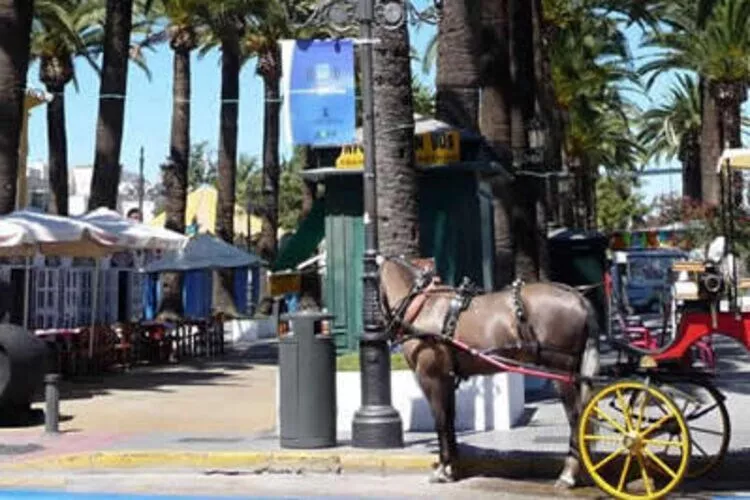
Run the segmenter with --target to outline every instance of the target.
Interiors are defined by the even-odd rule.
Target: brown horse
[[[596,315],[589,301],[574,288],[554,283],[534,283],[500,292],[476,295],[458,316],[452,338],[479,351],[492,351],[508,359],[534,364],[540,367],[588,377],[595,375],[599,368],[598,327]],[[434,281],[425,287],[425,271],[402,258],[380,259],[380,295],[383,312],[390,325],[390,335],[403,341],[403,353],[410,367],[414,372],[433,413],[439,444],[439,463],[431,478],[435,483],[457,480],[456,469],[458,454],[454,424],[456,378],[497,373],[500,369],[468,352],[457,349],[440,337],[445,331],[445,321],[453,301],[457,296],[454,288],[436,286]],[[557,483],[560,487],[574,487],[580,472],[576,426],[584,403],[588,400],[591,390],[590,384],[555,382],[570,424],[569,452]],[[423,332],[421,336],[409,338],[409,332]]]

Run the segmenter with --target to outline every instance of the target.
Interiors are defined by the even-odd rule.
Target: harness
[[[464,277],[449,305],[449,309],[446,315],[441,332],[441,336],[445,338],[453,338],[460,314],[468,308],[474,297],[478,294],[478,290],[468,277]]]
[[[537,337],[529,320],[526,307],[521,292],[525,283],[519,279],[513,282],[510,289],[517,341],[503,346],[484,351],[478,351],[467,346],[454,337],[458,322],[462,313],[469,308],[474,297],[480,294],[480,290],[465,276],[458,287],[454,289],[447,287],[439,288],[440,280],[434,271],[420,269],[410,290],[405,297],[401,299],[395,308],[387,326],[387,332],[393,340],[393,345],[398,345],[412,339],[444,342],[451,346],[450,350],[453,360],[455,383],[456,387],[470,377],[459,374],[458,351],[466,351],[481,357],[489,357],[496,360],[512,361],[508,358],[504,358],[501,353],[516,349],[530,357],[531,365],[527,365],[519,359],[511,362],[517,367],[531,367],[540,365],[542,352],[554,352],[560,355],[571,356],[570,352],[551,346],[542,346]],[[444,318],[440,333],[421,331],[412,324],[418,316],[431,292],[445,292],[452,289],[454,293]]]
[[[521,290],[525,283],[521,279],[516,279],[511,286],[511,294],[516,322],[516,332],[520,341],[518,347],[521,350],[530,350],[536,364],[540,361],[542,348],[527,317],[526,310],[521,293]]]

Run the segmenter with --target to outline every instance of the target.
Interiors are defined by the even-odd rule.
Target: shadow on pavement
[[[252,346],[244,346],[228,347],[224,355],[213,358],[187,358],[174,363],[135,366],[125,372],[110,372],[93,375],[81,375],[60,381],[60,400],[85,399],[108,394],[112,391],[151,391],[167,393],[174,392],[173,386],[212,385],[218,384],[233,385],[229,380],[235,372],[252,370],[256,365],[271,364],[268,360],[267,348]],[[34,398],[34,403],[43,403],[44,399],[43,389]]]

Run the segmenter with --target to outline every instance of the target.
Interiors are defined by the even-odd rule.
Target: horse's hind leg
[[[451,482],[457,479],[456,468],[458,453],[455,432],[455,391],[453,377],[448,375],[431,376],[425,373],[418,372],[417,377],[420,385],[430,405],[434,419],[439,445],[439,464],[430,478],[431,482]]]
[[[575,486],[580,473],[580,468],[578,438],[578,433],[576,428],[581,412],[581,389],[579,384],[571,384],[559,382],[555,382],[556,387],[560,395],[570,427],[569,449],[564,468],[557,480],[556,486],[566,488],[571,488]]]

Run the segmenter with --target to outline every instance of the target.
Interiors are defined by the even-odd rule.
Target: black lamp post
[[[359,22],[360,39],[361,85],[363,109],[363,139],[364,161],[363,184],[365,245],[363,263],[363,331],[360,342],[361,406],[356,412],[352,424],[352,445],[359,448],[394,448],[403,446],[403,434],[401,417],[391,404],[390,361],[389,347],[380,312],[378,286],[378,266],[376,260],[378,248],[374,113],[373,78],[373,56],[372,45],[378,41],[373,39],[374,23],[385,29],[401,28],[411,15],[428,22],[433,20],[434,8],[420,14],[407,0],[381,0],[376,9],[374,0],[320,0],[313,17],[326,16],[328,25],[339,31],[348,31],[353,22]]]
[[[383,326],[379,306],[377,253],[378,247],[375,148],[372,35],[374,19],[374,0],[360,0],[360,34],[363,44],[361,52],[363,112],[363,134],[364,164],[363,181],[365,246],[363,264],[363,323],[364,329],[360,342],[361,406],[356,412],[352,424],[352,443],[354,447],[369,448],[391,448],[403,446],[403,434],[400,414],[391,406],[390,356],[388,343]],[[383,10],[385,21],[394,24],[402,22],[403,12],[400,2],[388,2]]]

